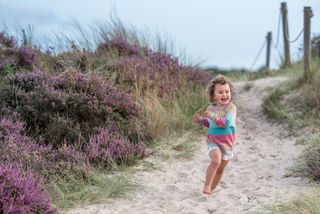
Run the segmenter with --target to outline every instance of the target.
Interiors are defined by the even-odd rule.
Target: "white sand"
[[[223,214],[234,213],[238,214],[245,213],[251,213],[269,204],[294,197],[309,187],[306,179],[291,176],[289,168],[294,166],[303,149],[301,145],[295,145],[296,138],[288,133],[282,125],[269,123],[263,114],[261,105],[263,97],[268,93],[268,88],[285,80],[285,78],[275,77],[257,80],[253,82],[254,86],[248,91],[243,90],[244,82],[236,84],[236,103],[238,108],[237,129],[237,144],[235,148],[235,157],[226,168],[225,174],[213,197],[208,199],[201,194],[206,168],[209,161],[204,137],[195,142],[198,148],[192,160],[162,159],[157,156],[150,157],[145,160],[159,165],[159,169],[148,171],[138,170],[133,176],[142,184],[144,188],[123,199],[118,199],[106,204],[92,205],[71,210],[68,214],[89,214],[93,213],[106,214],[156,214],[169,213],[197,214],[218,213]]]

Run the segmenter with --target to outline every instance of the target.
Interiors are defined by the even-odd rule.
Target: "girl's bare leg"
[[[203,193],[208,195],[211,194],[211,189],[212,183],[218,168],[219,168],[221,161],[221,150],[219,149],[213,149],[210,153],[210,159],[211,159],[210,163],[207,168],[206,177],[204,186],[203,191]]]
[[[216,171],[215,176],[214,176],[211,184],[210,193],[212,194],[220,181],[224,173],[224,170],[227,165],[229,161],[230,160],[221,160],[221,164],[220,164],[218,169]]]

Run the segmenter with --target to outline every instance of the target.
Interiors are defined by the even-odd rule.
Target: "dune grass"
[[[320,72],[319,59],[314,59],[312,65],[312,71],[313,79],[306,83],[303,74],[303,64],[300,62],[287,69],[280,70],[278,73],[289,77],[289,81],[274,89],[274,90],[264,102],[264,109],[268,116],[274,120],[277,121],[288,124],[291,131],[301,138],[296,143],[303,143],[307,148],[302,157],[303,163],[297,164],[297,168],[292,170],[302,176],[306,176],[308,177],[317,184],[319,184],[320,174],[320,142],[319,138],[320,122]],[[266,213],[288,214],[313,213],[320,213],[320,201],[319,186],[314,192],[303,193],[296,199],[291,201],[279,203],[272,206],[267,209]]]
[[[137,181],[133,181],[128,173],[116,173],[115,175],[111,175],[101,174],[95,173],[88,178],[86,182],[81,179],[74,177],[73,178],[71,174],[67,179],[65,178],[63,179],[57,176],[51,178],[51,183],[53,194],[53,203],[57,205],[59,209],[63,210],[74,207],[78,205],[88,205],[94,203],[110,202],[110,198],[116,198],[125,197],[137,190],[140,186]]]
[[[284,202],[268,207],[266,207],[266,210],[262,213],[273,214],[300,214],[304,213],[309,214],[319,214],[320,212],[320,191],[319,187],[308,193],[300,193],[299,197],[293,200],[288,202]]]

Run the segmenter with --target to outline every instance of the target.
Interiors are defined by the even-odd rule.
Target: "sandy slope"
[[[186,214],[219,213],[223,214],[232,213],[250,213],[261,208],[263,204],[269,204],[296,196],[299,192],[308,189],[307,181],[301,178],[290,176],[289,169],[296,161],[303,148],[295,144],[296,138],[288,134],[281,125],[272,124],[268,122],[262,112],[261,106],[263,97],[268,93],[268,88],[285,80],[285,78],[274,77],[257,80],[253,82],[254,86],[248,91],[243,90],[244,82],[236,84],[236,103],[238,107],[237,132],[237,145],[235,149],[236,155],[227,168],[222,181],[213,197],[208,199],[202,196],[201,192],[204,180],[205,172],[209,159],[203,137],[194,143],[198,145],[196,153],[192,160],[161,160],[158,156],[151,157],[146,160],[161,166],[159,169],[150,171],[139,171],[133,176],[144,185],[144,189],[136,192],[128,198],[116,200],[107,204],[93,205],[69,211],[68,214],[101,213],[120,214],[130,213],[145,214],[156,213],[182,213]]]

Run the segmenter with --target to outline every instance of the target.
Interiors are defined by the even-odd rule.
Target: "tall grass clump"
[[[272,206],[266,207],[266,209],[262,212],[256,212],[258,213],[279,214],[299,214],[303,213],[314,214],[318,214],[320,209],[320,199],[319,188],[317,188],[313,191],[309,191],[308,193],[304,193],[299,196],[300,197],[290,201],[276,204]]]

